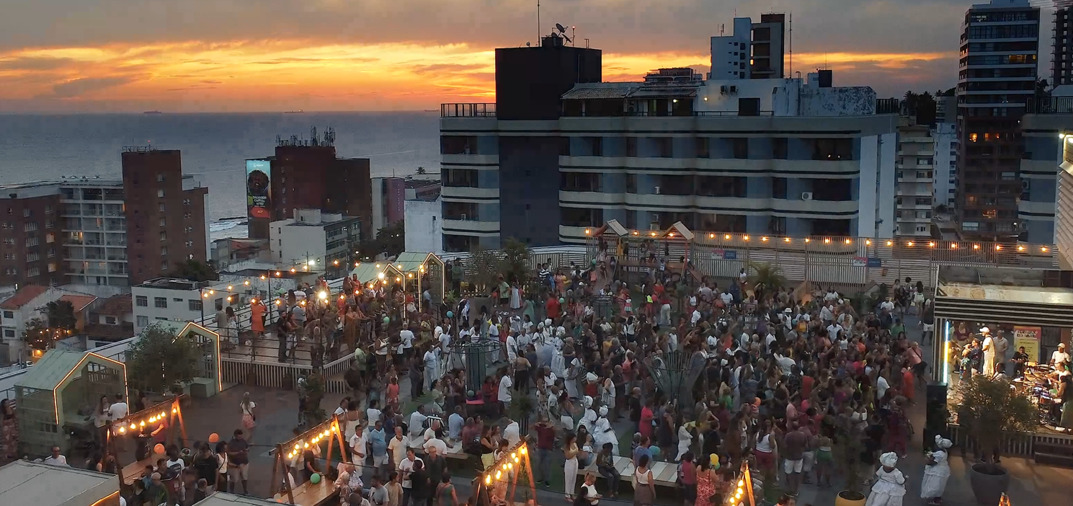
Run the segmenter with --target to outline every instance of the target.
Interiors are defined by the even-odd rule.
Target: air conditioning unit
[[[737,86],[735,85],[730,85],[729,88],[729,92],[733,94],[733,93],[737,93]]]
[[[463,221],[467,220],[467,214],[464,214],[464,213],[460,215],[460,220]]]
[[[811,192],[802,192],[800,198],[804,201],[809,201],[813,199],[813,193]]]
[[[1029,191],[1030,187],[1030,181],[1027,179],[1022,179],[1021,182],[1022,191]]]
[[[654,188],[654,192],[656,195],[660,195],[661,193],[661,187],[659,186],[655,186]]]

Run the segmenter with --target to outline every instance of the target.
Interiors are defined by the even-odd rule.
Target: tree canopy
[[[179,339],[170,327],[158,325],[152,325],[145,329],[136,341],[131,345],[129,358],[126,362],[129,381],[140,389],[146,391],[162,393],[177,383],[191,380],[197,374],[197,362],[201,356],[200,349],[192,339]]]
[[[176,265],[176,269],[172,271],[171,276],[176,278],[185,279],[198,282],[219,280],[219,276],[212,262],[203,262],[193,259],[189,259]]]

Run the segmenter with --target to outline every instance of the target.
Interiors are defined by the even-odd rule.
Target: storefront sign
[[[858,257],[853,257],[853,266],[858,267],[864,267],[877,268],[882,266],[882,260],[878,258]]]
[[[720,259],[729,260],[733,260],[737,259],[737,251],[735,250],[714,249],[712,252],[712,259],[715,260]]]
[[[1040,362],[1040,343],[1042,332],[1041,327],[1037,327],[1015,326],[1013,344],[1015,351],[1024,346],[1029,361],[1036,362]]]

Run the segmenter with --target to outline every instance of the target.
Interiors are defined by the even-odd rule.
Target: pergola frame
[[[113,455],[117,455],[115,448],[115,438],[135,434],[147,425],[152,425],[165,418],[167,419],[166,426],[169,436],[166,440],[171,440],[175,420],[178,420],[181,435],[180,444],[185,448],[187,440],[187,434],[182,413],[181,401],[186,395],[180,395],[153,405],[130,415],[119,421],[112,422],[109,426],[107,433],[107,446]],[[120,464],[117,468],[117,473],[121,487],[124,483],[123,468]]]
[[[328,440],[326,460],[327,465],[331,465],[333,441],[339,443],[341,462],[348,462],[346,443],[343,439],[343,434],[336,416],[332,416],[330,420],[322,423],[285,442],[276,445],[270,485],[270,497],[274,497],[277,492],[277,478],[280,471],[285,477],[287,472],[287,462],[283,461],[285,453],[288,460],[313,445],[317,445],[324,439]],[[285,492],[290,504],[295,505],[293,491],[290,480],[284,479],[282,489],[278,492]]]

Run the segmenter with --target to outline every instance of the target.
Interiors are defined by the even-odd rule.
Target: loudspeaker
[[[947,425],[949,418],[949,413],[947,407],[947,385],[943,384],[928,384],[926,392],[926,418],[924,430],[922,431],[923,439],[923,448],[928,451],[934,447],[934,440],[936,435],[942,435],[946,438],[948,434]]]

